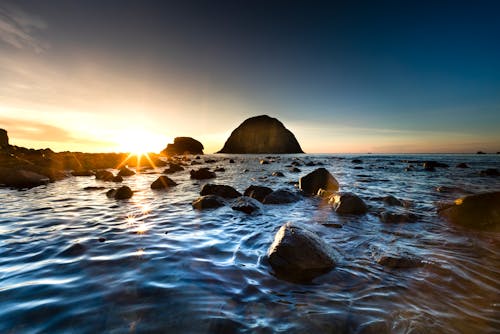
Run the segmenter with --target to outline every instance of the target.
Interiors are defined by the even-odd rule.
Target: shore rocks
[[[204,196],[207,195],[214,195],[219,196],[225,198],[236,198],[242,196],[242,194],[232,187],[231,186],[223,185],[209,184],[205,184],[202,188],[200,194],[200,195]]]
[[[334,249],[320,238],[317,234],[311,231],[303,225],[289,222],[282,226],[276,234],[274,240],[267,253],[269,262],[277,275],[295,281],[309,280],[317,276],[327,272],[334,268],[337,262]]]
[[[365,214],[368,210],[368,208],[362,199],[356,195],[351,193],[343,193],[341,194],[337,193],[330,198],[330,203],[336,213],[341,214]]]
[[[158,177],[151,185],[151,189],[165,189],[176,186],[178,184],[177,183],[168,177],[163,175],[163,176]]]
[[[168,168],[163,171],[164,174],[172,174],[181,171],[185,170],[184,169],[180,164],[170,163]]]
[[[192,170],[190,171],[190,175],[191,179],[196,179],[198,180],[215,178],[216,176],[216,174],[208,169],[209,168],[201,168],[198,170]]]
[[[180,154],[203,154],[203,150],[204,148],[202,144],[198,141],[190,137],[176,137],[173,144],[168,144],[167,147],[160,153],[170,156]]]
[[[2,129],[0,129],[0,149],[4,149],[9,147],[9,140],[8,135],[6,130]]]
[[[239,154],[262,153],[279,153],[283,154],[290,153],[303,153],[303,152],[295,136],[278,120],[265,115],[261,115],[247,119],[233,131],[225,143],[224,146],[218,153],[235,153]]]
[[[261,204],[257,200],[250,197],[244,196],[243,196],[236,198],[231,204],[231,208],[234,210],[243,212],[247,214],[251,214],[252,213],[260,210],[261,208]]]
[[[88,170],[75,170],[71,172],[71,175],[77,177],[85,177],[92,176],[95,174],[92,171]]]
[[[107,181],[113,181],[113,180],[115,176],[110,171],[104,170],[98,170],[97,172],[96,170],[95,176],[96,180]]]
[[[281,189],[274,191],[269,194],[264,198],[262,202],[265,204],[284,204],[296,202],[300,200],[300,196],[297,194],[284,189]]]
[[[118,175],[118,176],[125,177],[131,176],[136,174],[135,172],[126,167],[122,167],[119,172]]]
[[[439,209],[438,212],[444,218],[452,223],[472,229],[488,231],[500,231],[500,191],[472,195],[460,198],[454,201],[454,203]]]
[[[339,190],[339,184],[338,182],[329,171],[324,168],[319,168],[303,177],[299,178],[299,189],[303,191],[304,194],[311,196],[316,195],[319,189],[323,189],[329,191],[334,191],[334,192]]]
[[[263,202],[264,198],[268,195],[274,191],[271,188],[263,186],[257,186],[251,185],[245,190],[244,195],[255,199],[259,201],[259,202]]]
[[[211,209],[221,207],[225,205],[225,203],[224,199],[218,196],[214,195],[205,195],[207,196],[202,196],[198,198],[194,201],[192,203],[193,208],[198,210]]]
[[[107,197],[113,198],[119,200],[128,199],[132,197],[133,195],[133,191],[127,186],[123,186],[117,189],[111,189],[106,193]]]
[[[30,188],[42,185],[49,183],[50,179],[45,176],[31,171],[23,170],[19,170],[12,168],[8,168],[0,167],[0,184],[8,187],[19,188]]]

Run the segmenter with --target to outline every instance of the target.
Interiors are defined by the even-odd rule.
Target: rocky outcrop
[[[4,149],[9,147],[9,139],[7,133],[7,131],[3,129],[0,129],[0,149]]]
[[[325,242],[315,233],[311,231],[302,224],[290,223],[286,223],[279,230],[275,236],[274,240],[268,251],[268,259],[270,264],[278,275],[291,280],[297,281],[309,280],[334,268],[337,262],[333,248]]]
[[[439,214],[452,223],[473,229],[489,231],[500,231],[500,191],[467,196],[455,200],[453,204],[443,207],[438,210]]]
[[[160,153],[170,156],[180,154],[203,154],[203,150],[204,148],[202,144],[198,141],[190,137],[176,137],[173,144],[168,144],[167,147]]]
[[[305,194],[311,196],[316,195],[319,189],[323,189],[329,191],[338,191],[339,187],[338,181],[324,168],[319,168],[314,171],[299,179],[299,189]]]
[[[50,181],[48,177],[39,174],[31,171],[23,170],[17,170],[13,168],[6,168],[0,167],[0,184],[8,187],[19,188],[30,188],[46,184]]]
[[[226,153],[249,154],[254,153],[258,154],[267,153],[278,153],[282,154],[291,153],[303,153],[303,152],[297,140],[291,131],[290,131],[278,120],[265,115],[261,115],[247,119],[231,133],[224,146],[218,153]]]
[[[242,196],[242,194],[232,187],[231,186],[223,185],[209,184],[205,184],[202,188],[200,194],[201,195],[203,196],[208,195],[216,195],[225,198],[236,198]]]

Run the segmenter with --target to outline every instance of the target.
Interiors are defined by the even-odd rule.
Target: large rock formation
[[[261,115],[247,119],[233,131],[223,147],[218,153],[250,154],[254,153],[258,154],[269,153],[304,153],[294,135],[278,120],[265,115]]]
[[[0,149],[8,148],[9,146],[9,139],[7,133],[7,131],[3,129],[0,129]]]
[[[176,137],[173,144],[168,144],[166,148],[161,152],[166,155],[187,154],[203,154],[203,150],[204,148],[202,144],[198,141],[190,137]]]

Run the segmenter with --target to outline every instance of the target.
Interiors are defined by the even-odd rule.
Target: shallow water
[[[207,167],[223,166],[226,170],[207,182],[191,180],[187,171],[170,175],[180,185],[167,191],[152,191],[149,185],[159,174],[136,174],[123,182],[137,192],[126,202],[105,197],[106,190],[84,191],[85,186],[113,187],[117,184],[96,181],[93,177],[72,177],[49,185],[21,191],[0,188],[0,333],[115,333],[136,332],[231,333],[236,332],[339,333],[491,333],[500,331],[500,237],[499,233],[473,232],[452,226],[436,216],[436,203],[461,197],[462,193],[438,193],[436,186],[458,187],[471,192],[500,190],[500,178],[478,176],[478,170],[500,167],[500,155],[383,155],[352,156],[348,155],[285,155],[268,165],[260,165],[258,155],[237,156],[217,155],[202,158],[235,158],[236,164],[220,161]],[[293,181],[319,167],[300,166],[301,174],[288,173],[287,165],[296,158],[321,163],[339,180],[342,190],[355,192],[370,206],[370,213],[362,216],[340,216],[314,198],[306,198],[294,204],[265,206],[260,214],[247,215],[227,207],[199,212],[192,209],[191,204],[205,182],[231,185],[242,192],[251,184],[293,189]],[[307,224],[338,250],[341,260],[335,269],[307,284],[296,284],[276,278],[266,260],[266,252],[280,226],[289,220]],[[422,258],[424,265],[416,268],[390,269],[376,263],[380,255],[403,253]],[[439,168],[434,172],[404,172],[405,160],[434,160],[450,164],[451,168]],[[384,209],[416,213],[417,221],[397,224],[381,223],[377,213]],[[409,209],[389,208],[375,198],[390,194],[412,202]],[[464,161],[472,168],[458,169],[453,166]],[[286,177],[273,177],[271,172],[280,170]],[[358,166],[350,161],[356,156],[364,162]]]

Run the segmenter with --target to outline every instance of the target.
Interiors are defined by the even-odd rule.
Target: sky
[[[500,4],[496,1],[271,1],[143,1],[0,0],[0,127],[8,130],[11,144],[35,148],[95,152],[142,150],[158,152],[177,136],[190,136],[202,141],[208,154],[221,149],[232,130],[249,117],[265,114],[278,118],[294,133],[306,153],[406,153],[500,151]]]

